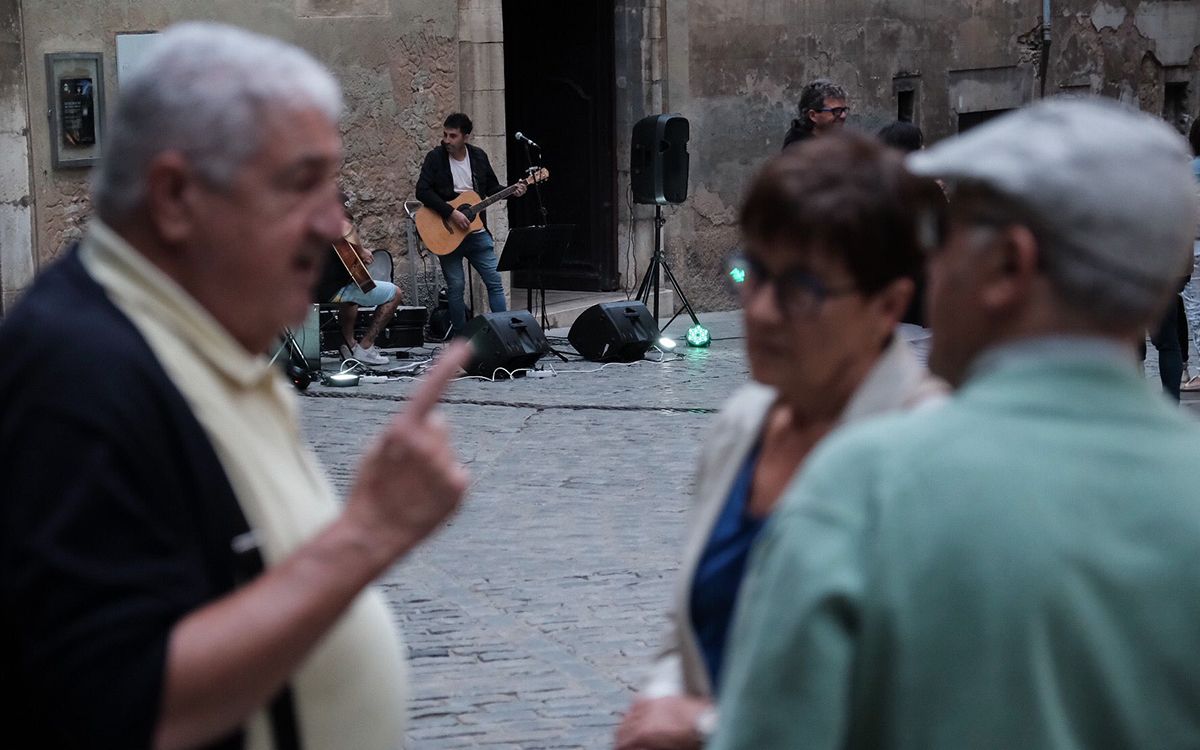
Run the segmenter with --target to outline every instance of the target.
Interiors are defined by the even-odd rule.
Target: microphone
[[[516,140],[523,142],[536,149],[541,150],[539,145],[535,142],[523,134],[522,132],[518,131],[515,135]]]

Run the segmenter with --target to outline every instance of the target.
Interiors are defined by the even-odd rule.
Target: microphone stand
[[[527,280],[527,307],[532,314],[533,298],[533,291],[532,284],[535,277],[540,295],[540,324],[544,330],[548,324],[546,308],[546,292],[540,264],[541,259],[539,255],[537,268],[531,269],[531,278]],[[542,198],[539,181],[533,181],[532,186],[541,219],[540,225],[543,229],[548,226],[548,211]],[[532,176],[538,169],[534,162],[529,141],[524,138],[520,140],[524,146],[528,167],[526,171],[528,176]],[[550,345],[549,352],[565,362],[570,361],[563,353]],[[542,157],[542,149],[538,146],[539,157]]]
[[[536,180],[532,185],[541,220],[540,226],[545,226],[549,223],[547,217],[548,213],[541,196],[540,185]],[[528,164],[527,175],[531,175],[535,172],[537,168],[532,157],[529,141],[522,140]],[[539,157],[541,154],[541,150],[539,146]]]
[[[540,295],[541,324],[544,329],[548,322],[546,311],[545,294],[545,289],[540,267],[532,270],[531,276],[527,290],[527,309],[533,312],[533,289],[532,285],[535,277]],[[542,199],[539,182],[534,181],[532,187],[540,216],[540,226],[544,227],[548,225],[548,211]],[[521,139],[524,149],[528,166],[526,170],[527,175],[531,176],[538,169],[533,160],[530,143],[527,139]],[[542,155],[541,148],[538,147],[539,157]]]

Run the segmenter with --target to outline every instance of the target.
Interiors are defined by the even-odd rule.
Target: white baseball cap
[[[1103,268],[1151,283],[1178,279],[1188,266],[1199,209],[1187,142],[1163,121],[1104,98],[1057,97],[1043,100],[908,156],[905,163],[914,174],[982,185],[1018,202],[1065,244]]]

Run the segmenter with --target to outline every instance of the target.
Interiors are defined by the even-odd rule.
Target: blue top
[[[760,452],[760,444],[755,444],[737,475],[700,558],[692,582],[690,614],[715,695],[719,679],[727,636],[750,550],[762,527],[765,520],[748,516],[746,509],[750,494],[753,474]]]

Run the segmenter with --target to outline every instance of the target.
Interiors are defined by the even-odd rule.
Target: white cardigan
[[[690,617],[690,604],[692,580],[701,555],[738,472],[761,432],[764,420],[776,398],[775,389],[751,382],[740,388],[724,405],[701,452],[680,573],[675,587],[668,631],[662,648],[653,665],[641,695],[646,698],[685,694],[700,697],[712,697],[712,688]],[[939,403],[945,399],[948,389],[944,383],[930,374],[916,359],[906,342],[897,334],[849,401],[835,427],[885,413]]]

